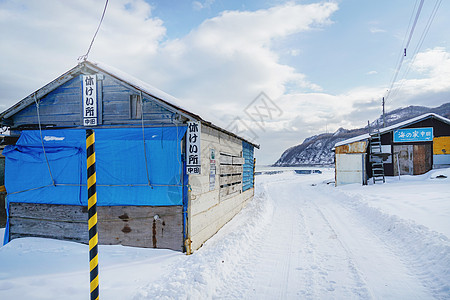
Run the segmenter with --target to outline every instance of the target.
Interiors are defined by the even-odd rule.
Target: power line
[[[92,39],[88,49],[85,55],[80,56],[78,59],[79,62],[87,60],[89,54],[95,39],[98,32],[102,23],[103,19],[104,18],[108,3],[109,0],[106,0],[106,1],[101,18],[98,26]]]
[[[403,74],[400,80],[400,86],[396,88],[391,98],[395,98],[403,86],[405,81],[404,80],[408,75],[411,69],[411,68],[415,61],[418,53],[423,44],[424,41],[427,35],[434,20],[438,10],[442,2],[442,0],[436,0],[435,4],[431,13],[427,21],[426,25],[416,46],[413,53],[411,62],[409,63],[407,68]]]
[[[403,55],[401,55],[400,59],[397,66],[396,71],[395,71],[389,88],[385,97],[385,100],[388,100],[389,97],[392,89],[396,81],[403,62],[405,55],[406,57],[406,52],[410,42],[418,20],[420,14],[422,9],[424,0],[421,0],[420,4],[419,4],[413,24],[410,30],[410,32],[408,40],[403,50]],[[415,9],[416,4],[414,7],[413,14]]]
[[[408,41],[404,49],[405,51],[405,55],[403,56],[406,56],[406,50],[408,47],[410,42],[416,25],[421,11],[423,6],[424,0],[421,0],[420,4],[419,5],[415,19],[409,36]]]

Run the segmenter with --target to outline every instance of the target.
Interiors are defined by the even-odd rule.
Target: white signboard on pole
[[[83,105],[83,126],[93,126],[97,125],[97,80],[96,75],[82,75],[82,83]]]
[[[187,137],[186,144],[186,155],[187,153],[186,161],[186,174],[201,174],[201,165],[200,154],[201,150],[200,146],[201,132],[201,126],[200,122],[188,122],[187,124],[188,126],[186,136]]]

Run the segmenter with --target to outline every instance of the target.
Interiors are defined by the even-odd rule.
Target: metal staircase
[[[373,183],[381,182],[385,183],[385,179],[383,159],[382,155],[381,136],[378,129],[378,131],[369,135],[371,136],[370,143],[370,161],[372,169],[372,173]]]

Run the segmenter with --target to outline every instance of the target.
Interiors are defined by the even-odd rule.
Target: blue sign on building
[[[425,128],[417,128],[401,129],[394,131],[394,143],[405,142],[421,142],[432,141],[433,139],[433,128],[431,127],[427,127]]]

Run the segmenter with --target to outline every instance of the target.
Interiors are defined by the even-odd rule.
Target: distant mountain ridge
[[[331,150],[336,143],[368,132],[367,125],[363,128],[348,130],[340,127],[335,133],[324,133],[306,138],[303,143],[292,147],[284,151],[280,158],[272,166],[294,166],[317,165],[329,165],[334,163],[334,154]],[[437,107],[431,108],[420,106],[409,106],[405,108],[400,108],[386,114],[386,126],[390,126],[420,115],[428,113],[434,113],[450,119],[450,102]],[[382,115],[376,120],[369,125],[373,128],[377,128],[377,122],[382,125]]]

